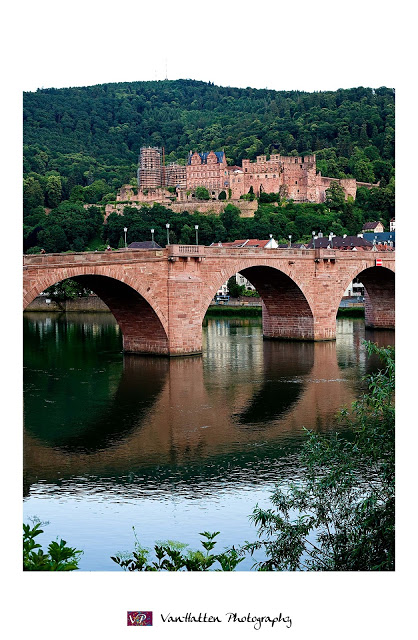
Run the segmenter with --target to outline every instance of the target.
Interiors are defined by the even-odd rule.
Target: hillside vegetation
[[[275,153],[290,155],[316,153],[318,170],[331,177],[352,177],[365,182],[381,181],[381,188],[370,195],[365,193],[356,204],[359,218],[381,217],[386,223],[393,213],[394,191],[394,90],[382,87],[375,89],[361,87],[316,93],[230,88],[192,80],[119,83],[64,89],[44,89],[24,94],[24,204],[26,249],[39,244],[38,232],[44,232],[50,225],[41,208],[46,207],[69,214],[73,202],[77,219],[81,213],[79,206],[86,203],[102,205],[115,199],[117,189],[135,180],[139,150],[142,145],[164,146],[167,160],[184,162],[189,150],[225,150],[229,164],[240,164],[243,158],[254,160],[257,155]],[[84,233],[63,241],[62,232],[53,231],[61,236],[60,245],[72,249],[103,240],[96,232],[96,211],[86,241]],[[341,226],[346,229],[344,221],[337,217]]]

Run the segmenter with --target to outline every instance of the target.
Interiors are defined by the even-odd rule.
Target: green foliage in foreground
[[[256,564],[259,570],[364,571],[394,570],[395,560],[394,530],[395,526],[395,455],[394,451],[395,425],[394,393],[395,385],[394,348],[379,348],[371,343],[366,343],[367,353],[380,355],[385,368],[368,378],[368,392],[354,404],[351,413],[343,412],[342,417],[354,430],[353,440],[347,440],[337,434],[330,438],[310,432],[301,454],[302,471],[300,479],[290,485],[284,480],[279,484],[272,497],[273,508],[267,509],[255,508],[252,519],[258,528],[259,541],[244,546],[245,551],[263,550],[268,560]]]
[[[156,543],[154,547],[156,560],[150,562],[149,557],[150,551],[140,545],[136,538],[135,549],[131,554],[119,554],[111,559],[125,570],[130,571],[207,571],[214,567],[216,571],[233,571],[244,558],[239,556],[238,551],[233,547],[219,554],[211,554],[216,544],[215,538],[220,532],[206,532],[199,533],[204,539],[200,541],[205,551],[187,549],[188,545],[172,541]]]
[[[42,534],[41,523],[37,522],[33,527],[23,523],[23,571],[72,571],[78,569],[79,557],[83,552],[66,546],[66,541],[61,539],[60,542],[51,542],[48,546],[48,552],[46,553],[42,550],[41,545],[34,540],[38,535]]]

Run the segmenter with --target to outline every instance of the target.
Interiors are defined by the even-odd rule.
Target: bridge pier
[[[370,295],[366,289],[365,291],[365,327],[373,329],[395,329],[395,313],[394,296],[389,295],[389,292],[381,292],[381,296]]]
[[[288,308],[284,308],[281,304],[278,305],[280,313],[274,313],[272,309],[267,307],[263,300],[262,307],[263,338],[272,340],[304,340],[311,341],[315,339],[314,334],[314,324],[312,314],[308,315],[298,315],[295,311]]]
[[[263,338],[273,340],[292,340],[315,341],[327,341],[336,339],[336,319],[331,316],[305,316],[294,313],[291,314],[271,316],[263,304]]]
[[[381,329],[395,329],[395,280],[393,272],[380,267],[375,269],[366,269],[361,276],[362,281],[365,287],[365,324],[366,328]]]
[[[168,356],[181,356],[198,355],[202,353],[202,332],[201,299],[202,282],[195,264],[190,266],[187,262],[183,262],[178,265],[178,269],[172,267],[167,281],[168,287]]]

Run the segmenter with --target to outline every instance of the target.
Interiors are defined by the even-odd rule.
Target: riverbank
[[[57,312],[61,313],[76,312],[80,313],[89,312],[99,312],[110,311],[106,304],[97,296],[91,295],[84,297],[76,298],[71,300],[57,301],[51,299],[45,296],[39,296],[27,307],[26,311],[35,312]],[[231,297],[228,304],[211,304],[207,310],[206,315],[211,316],[244,316],[248,317],[261,316],[262,314],[261,300],[258,298],[249,298],[245,300]],[[349,307],[345,306],[338,309],[337,317],[364,317],[364,307],[358,306]]]
[[[340,317],[361,318],[360,317],[364,318],[365,314],[365,312],[364,307],[358,306],[354,307],[340,307],[338,310],[337,314],[337,318]]]
[[[206,315],[213,316],[262,316],[262,310],[261,306],[240,306],[218,305],[212,305],[207,310]],[[355,318],[364,317],[364,307],[340,307],[337,313],[337,317],[346,317]]]
[[[261,316],[262,312],[262,307],[253,305],[210,305],[206,312],[206,315],[211,316]]]

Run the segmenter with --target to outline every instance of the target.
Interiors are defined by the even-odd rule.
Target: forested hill
[[[317,167],[325,175],[337,177],[353,176],[359,181],[372,182],[382,179],[385,185],[393,175],[394,157],[394,91],[389,88],[357,88],[311,93],[296,91],[282,91],[230,88],[192,80],[164,81],[104,84],[88,87],[61,89],[44,89],[24,94],[24,176],[58,176],[61,184],[61,199],[67,199],[75,185],[89,186],[96,181],[102,182],[101,192],[111,193],[135,176],[139,150],[142,145],[165,146],[167,161],[184,160],[190,150],[204,151],[225,149],[229,164],[240,164],[243,158],[253,159],[260,154],[317,154]]]

